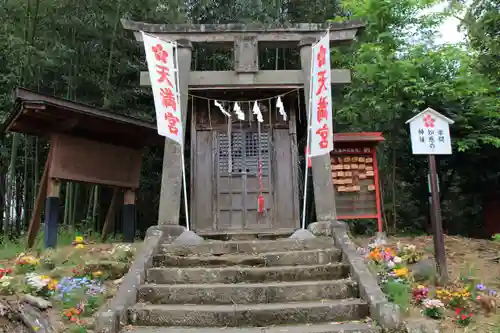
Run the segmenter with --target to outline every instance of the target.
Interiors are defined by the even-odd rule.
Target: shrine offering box
[[[382,232],[382,227],[378,170],[376,155],[376,147],[378,143],[384,140],[380,132],[363,132],[359,133],[336,133],[334,136],[334,149],[331,153],[332,175],[336,198],[337,217],[339,220],[360,219],[377,219],[379,232]]]

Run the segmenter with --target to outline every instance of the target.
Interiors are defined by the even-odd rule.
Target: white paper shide
[[[312,56],[311,95],[311,111],[312,109],[311,122],[310,156],[317,156],[327,154],[333,150],[332,108],[331,87],[330,52],[329,41],[329,33],[326,33],[312,48]]]
[[[175,141],[182,145],[183,141],[183,130],[181,118],[181,110],[180,97],[178,89],[178,76],[177,61],[175,61],[176,44],[142,33],[146,57],[154,99],[156,114],[158,135],[159,134]]]

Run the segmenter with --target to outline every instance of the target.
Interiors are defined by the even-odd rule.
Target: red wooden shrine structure
[[[357,133],[338,133],[334,134],[334,149],[330,154],[332,166],[332,178],[335,190],[337,218],[341,220],[358,219],[377,219],[378,231],[382,233],[382,223],[380,189],[376,150],[377,144],[385,140],[380,132],[361,132]]]

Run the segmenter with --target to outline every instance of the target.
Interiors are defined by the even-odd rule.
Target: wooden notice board
[[[357,219],[377,219],[380,232],[382,227],[380,204],[380,196],[378,170],[376,156],[376,144],[384,140],[380,133],[365,132],[361,133],[339,133],[335,134],[335,148],[331,153],[331,159],[332,179],[336,197],[337,218],[342,220]]]

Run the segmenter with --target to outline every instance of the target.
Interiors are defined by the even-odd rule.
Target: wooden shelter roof
[[[334,133],[334,142],[372,142],[377,143],[385,140],[386,139],[382,136],[382,132],[350,132],[348,133]]]
[[[23,88],[17,88],[15,92],[15,108],[2,126],[2,132],[16,132],[45,137],[58,133],[133,148],[140,148],[146,145],[162,142],[162,137],[157,134],[156,125],[152,123],[128,116],[98,109],[88,105],[43,94]]]

